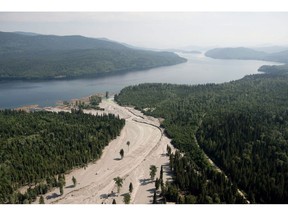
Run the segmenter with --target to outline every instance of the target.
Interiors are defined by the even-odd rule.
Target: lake
[[[60,100],[69,100],[74,98],[78,98],[98,93],[104,93],[107,91],[110,93],[118,93],[123,87],[143,83],[160,83],[188,84],[221,83],[239,79],[246,75],[258,73],[257,69],[264,64],[268,65],[279,64],[279,63],[251,60],[224,60],[214,59],[206,57],[202,54],[179,54],[179,55],[188,59],[186,63],[170,66],[140,71],[131,72],[119,75],[103,77],[92,79],[60,80],[52,81],[8,81],[0,82],[0,109],[7,108],[13,108],[28,105],[37,104],[41,106],[51,106]]]

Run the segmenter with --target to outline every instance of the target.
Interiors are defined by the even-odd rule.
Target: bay
[[[0,82],[0,109],[10,108],[14,108],[27,105],[37,104],[41,106],[54,106],[58,100],[70,100],[74,98],[79,98],[97,93],[104,93],[107,91],[111,94],[119,93],[121,89],[127,86],[142,83],[162,83],[185,84],[193,85],[194,84],[217,83],[221,83],[239,79],[246,75],[258,73],[257,69],[263,65],[279,65],[280,63],[251,60],[224,60],[214,59],[206,57],[202,54],[177,54],[189,60],[185,63],[172,66],[162,67],[140,71],[134,71],[128,73],[91,79],[60,80],[50,81],[4,81]]]

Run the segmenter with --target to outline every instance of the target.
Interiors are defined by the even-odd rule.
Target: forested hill
[[[187,60],[173,53],[167,52],[161,52],[133,49],[127,47],[119,43],[110,41],[80,36],[66,36],[44,35],[16,33],[0,32],[0,79],[45,79],[66,78],[91,77],[111,73],[115,73],[147,69],[155,67],[170,65],[181,63]]]
[[[204,54],[208,57],[219,59],[232,59],[253,60],[257,60],[272,61],[284,63],[288,63],[288,50],[272,53],[267,53],[262,51],[258,51],[253,49],[242,47],[239,47],[235,48],[217,48],[210,50],[209,50]]]
[[[118,43],[105,40],[84,37],[79,35],[69,36],[44,35],[38,35],[18,33],[0,32],[0,47],[1,53],[15,53],[31,51],[56,50],[66,50],[89,49],[111,48],[116,49],[125,49],[125,46]]]
[[[288,203],[288,96],[288,73],[249,75],[240,80],[222,84],[210,84],[193,86],[165,84],[143,84],[124,88],[116,98],[120,105],[133,105],[147,114],[165,119],[162,125],[168,135],[172,138],[172,142],[184,155],[178,153],[170,155],[170,165],[174,173],[174,183],[164,186],[162,192],[167,200],[179,203],[239,203],[243,202],[236,192],[237,187],[244,191],[251,203]],[[232,182],[230,182],[222,175],[212,170],[203,154],[203,150],[223,170]]]
[[[275,65],[271,66],[269,65],[265,65],[261,66],[258,70],[263,72],[272,73],[277,72],[275,73],[282,72],[288,72],[288,50],[281,51],[279,52],[269,53],[261,51],[255,51],[257,50],[241,47],[237,47],[239,48],[217,48],[210,50],[205,53],[206,56],[209,57],[217,59],[232,59],[253,60],[258,60],[271,61],[285,63],[285,65]]]
[[[237,48],[216,48],[208,51],[204,54],[208,57],[219,59],[239,59],[250,60],[248,59],[258,60],[263,59],[266,55],[266,53],[264,52],[258,51],[251,49],[243,47],[239,47]]]

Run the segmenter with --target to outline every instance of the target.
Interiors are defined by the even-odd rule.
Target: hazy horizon
[[[258,46],[267,46],[288,45],[288,30],[287,28],[288,12],[0,12],[0,31],[9,32],[19,31],[58,35],[79,35],[96,38],[105,38],[135,46],[146,48],[164,49],[183,48],[191,46],[198,47],[212,47],[245,46],[253,47]]]

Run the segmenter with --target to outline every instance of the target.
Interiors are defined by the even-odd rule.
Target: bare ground
[[[97,162],[89,164],[86,168],[79,168],[66,175],[66,187],[62,196],[59,196],[59,189],[57,188],[45,195],[45,203],[73,203],[77,204],[86,203],[104,203],[111,204],[114,198],[117,204],[123,202],[123,195],[129,192],[129,184],[132,182],[134,189],[131,195],[131,203],[140,204],[146,204],[152,202],[155,185],[154,181],[150,180],[149,169],[150,165],[156,165],[157,169],[157,177],[159,177],[160,169],[161,165],[164,165],[164,179],[172,179],[169,175],[169,159],[166,155],[166,148],[169,144],[174,152],[174,148],[170,145],[170,140],[164,135],[162,130],[159,126],[159,120],[151,117],[144,116],[141,112],[129,107],[121,107],[111,100],[105,100],[99,105],[105,111],[85,110],[86,113],[95,114],[111,113],[125,119],[126,123],[119,136],[114,140],[105,148],[101,157]],[[123,186],[118,194],[113,178],[118,176],[124,179]],[[72,187],[72,175],[77,179],[77,183],[76,187]],[[64,111],[60,108],[49,108],[48,111]],[[120,149],[124,149],[124,158],[120,159]],[[127,141],[130,141],[130,146],[126,145]]]

